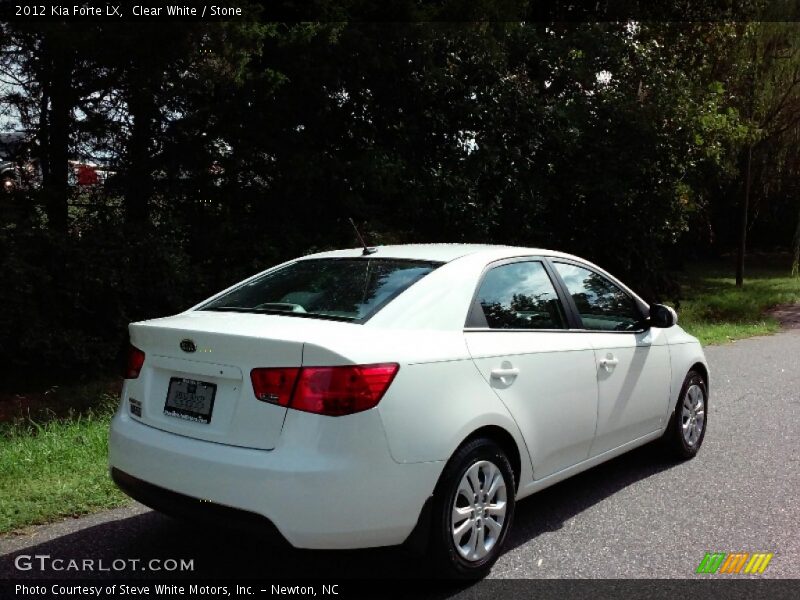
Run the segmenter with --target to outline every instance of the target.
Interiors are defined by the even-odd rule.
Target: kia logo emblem
[[[180,342],[180,347],[183,351],[188,353],[192,353],[196,351],[196,346],[194,342],[190,339],[185,339]]]

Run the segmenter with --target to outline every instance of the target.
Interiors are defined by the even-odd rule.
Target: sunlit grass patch
[[[800,278],[789,275],[789,267],[780,264],[784,261],[762,259],[747,267],[743,288],[736,288],[732,267],[718,264],[702,264],[692,267],[686,274],[682,282],[682,298],[679,304],[679,323],[690,333],[700,339],[703,344],[717,344],[753,336],[773,333],[780,329],[778,321],[764,313],[777,305],[800,302]]]
[[[73,516],[122,505],[127,498],[117,490],[107,474],[107,445],[108,425],[111,414],[110,407],[101,403],[101,408],[70,417],[57,417],[49,420],[18,419],[12,422],[0,423],[0,534],[29,525],[49,522],[61,517]]]

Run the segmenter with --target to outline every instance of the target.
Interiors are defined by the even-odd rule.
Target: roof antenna
[[[363,247],[362,256],[366,256],[376,253],[377,249],[373,247],[368,247],[366,243],[360,233],[355,223],[352,218],[348,218],[350,222],[353,227],[360,242]]]

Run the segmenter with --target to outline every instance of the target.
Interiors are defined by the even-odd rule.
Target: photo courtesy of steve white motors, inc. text
[[[186,585],[168,584],[138,584],[134,585],[122,584],[96,585],[68,584],[57,584],[37,585],[15,584],[15,592],[16,596],[36,596],[50,594],[54,596],[84,596],[107,597],[112,596],[173,595],[210,596],[253,595],[259,593],[279,596],[288,595],[306,597],[333,595],[339,595],[339,584],[300,585],[290,586],[273,584],[268,587],[241,585],[206,585],[190,584]]]
[[[189,5],[173,4],[161,6],[127,5],[117,5],[107,4],[99,5],[81,4],[15,4],[14,15],[20,17],[122,17],[126,16],[141,17],[167,17],[171,16],[180,17],[239,17],[243,15],[242,8],[214,5]]]

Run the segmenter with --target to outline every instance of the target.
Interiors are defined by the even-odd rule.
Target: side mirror
[[[653,304],[650,306],[649,317],[650,315],[649,323],[651,327],[660,328],[669,328],[676,324],[677,324],[678,318],[676,311],[669,306],[658,304]]]

